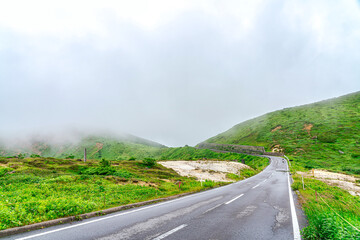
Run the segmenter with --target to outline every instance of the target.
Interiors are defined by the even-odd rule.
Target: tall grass
[[[303,208],[308,219],[308,225],[302,232],[304,239],[314,240],[317,239],[360,239],[360,232],[354,228],[360,229],[360,201],[359,197],[350,195],[349,193],[337,187],[327,185],[327,184],[315,179],[309,178],[305,178],[305,191],[302,187],[302,181],[300,175],[293,175],[294,182],[292,186],[293,190],[298,190],[300,194],[300,198]]]
[[[180,176],[174,171],[158,165],[150,167],[143,165],[141,161],[114,161],[110,164],[93,160],[84,163],[80,161],[48,158],[42,159],[11,159],[1,158],[0,163],[6,167],[0,166],[0,172],[4,173],[0,178],[0,230],[67,216],[75,215],[121,205],[163,197],[186,192],[199,191],[206,188],[218,186],[225,184],[207,181],[202,184],[194,179]],[[10,165],[15,172],[8,175]],[[177,185],[180,180],[181,186]]]

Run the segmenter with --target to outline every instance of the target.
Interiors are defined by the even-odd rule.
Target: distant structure
[[[198,148],[205,149],[221,151],[228,152],[233,152],[249,154],[256,154],[261,155],[265,153],[265,151],[264,147],[256,146],[237,145],[231,144],[225,144],[205,143],[200,143],[198,146]]]
[[[265,147],[259,146],[237,145],[233,144],[224,144],[206,143],[202,143],[198,144],[197,148],[202,149],[208,149],[213,151],[222,152],[231,152],[247,154],[254,155],[259,155],[278,156],[284,156],[284,153],[280,152],[266,152],[264,148]]]

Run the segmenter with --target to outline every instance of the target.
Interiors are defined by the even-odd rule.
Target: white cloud
[[[354,1],[205,1],[115,1],[2,1],[0,9],[0,105],[3,116],[0,120],[0,134],[7,135],[18,132],[61,129],[65,127],[101,129],[107,128],[113,131],[125,131],[170,145],[195,144],[249,118],[284,107],[311,102],[359,90],[360,65],[360,18],[358,2]]]

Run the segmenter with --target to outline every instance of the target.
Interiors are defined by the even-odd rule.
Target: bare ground
[[[226,177],[227,172],[228,173],[238,174],[241,169],[251,168],[244,164],[236,162],[220,161],[211,161],[203,160],[201,161],[163,161],[158,163],[165,167],[170,168],[174,170],[182,176],[195,177],[199,180],[204,180],[206,179],[214,181],[231,182],[235,181]]]
[[[314,170],[314,176],[312,172],[313,171],[305,172],[296,172],[304,176],[311,177],[313,177],[326,183],[333,186],[337,186],[347,191],[351,194],[355,196],[360,196],[360,184],[355,181],[360,179],[353,176],[348,175],[339,173],[330,172],[323,170]]]

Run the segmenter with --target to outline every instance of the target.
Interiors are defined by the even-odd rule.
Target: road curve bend
[[[129,239],[150,240],[154,239],[181,240],[237,239],[274,239],[279,240],[300,239],[298,219],[296,215],[300,215],[300,223],[304,222],[303,214],[296,203],[296,197],[290,189],[290,177],[288,171],[287,161],[279,157],[271,157],[271,164],[262,172],[248,179],[222,187],[194,194],[169,201],[123,211],[78,222],[60,225],[11,236],[4,239],[63,240],[80,240],[99,239],[104,240],[117,239]]]

